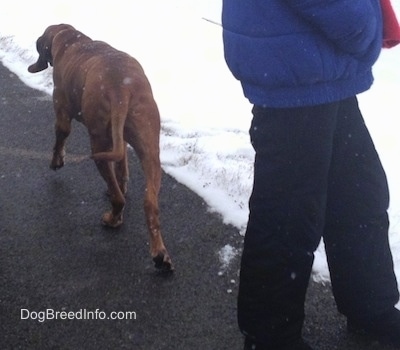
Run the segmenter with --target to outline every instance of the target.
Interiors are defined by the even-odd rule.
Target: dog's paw
[[[153,258],[154,263],[156,268],[162,272],[172,272],[174,269],[171,259],[167,252],[168,251],[163,251],[159,253],[158,254],[158,255]]]
[[[113,215],[111,211],[107,211],[109,212],[104,213],[102,217],[102,223],[103,225],[108,227],[115,228],[119,227],[123,222],[122,214],[118,216],[117,217]]]
[[[59,165],[58,164],[56,165],[52,163],[50,165],[50,169],[55,171],[63,167],[64,165],[64,163],[63,163]]]
[[[50,169],[55,170],[62,168],[64,165],[64,155],[54,154],[52,160],[50,164]]]

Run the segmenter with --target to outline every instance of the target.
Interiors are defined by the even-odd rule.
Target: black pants
[[[256,152],[254,175],[254,186],[250,201],[250,213],[242,257],[238,306],[239,329],[250,338],[267,345],[282,344],[300,337],[304,316],[304,301],[314,257],[313,254],[323,236],[325,244],[334,295],[339,311],[348,317],[365,318],[393,308],[399,298],[388,239],[388,220],[387,211],[389,200],[386,176],[372,141],[359,110],[356,97],[334,103],[302,108],[278,109],[254,107],[253,112],[254,116],[250,132],[252,143]]]

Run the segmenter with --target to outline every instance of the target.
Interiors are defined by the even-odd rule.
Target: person
[[[254,106],[250,134],[255,153],[253,190],[249,202],[250,211],[241,262],[238,304],[238,319],[240,330],[245,336],[245,349],[268,350],[289,350],[312,349],[302,338],[305,297],[313,264],[314,252],[323,236],[333,292],[339,312],[347,316],[348,331],[366,333],[379,341],[400,347],[400,311],[395,308],[399,295],[388,238],[388,218],[389,192],[385,173],[358,106],[356,95],[369,89],[373,82],[372,67],[381,52],[383,24],[379,0],[250,0],[246,1],[224,0],[222,14],[224,53],[227,64],[234,76],[241,82],[244,94]]]

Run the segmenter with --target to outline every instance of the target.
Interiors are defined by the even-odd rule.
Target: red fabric
[[[390,48],[395,46],[400,43],[400,27],[395,13],[391,4],[390,0],[380,0],[381,4],[383,20],[383,48]]]

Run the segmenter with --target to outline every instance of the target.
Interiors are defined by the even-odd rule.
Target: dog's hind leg
[[[107,184],[110,201],[112,206],[111,210],[104,213],[102,217],[102,224],[106,226],[115,228],[121,225],[123,221],[123,212],[125,205],[125,200],[124,195],[121,190],[115,174],[115,163],[106,161],[95,161],[97,167],[100,173]]]
[[[163,270],[172,270],[172,262],[163,241],[160,227],[158,198],[160,189],[161,179],[161,170],[158,155],[144,154],[141,158],[142,165],[146,180],[146,185],[144,202],[144,206],[147,224],[150,236],[150,252],[156,267]]]
[[[105,180],[108,189],[107,192],[109,196],[112,207],[110,211],[105,212],[102,217],[102,224],[109,227],[117,227],[121,225],[123,221],[123,212],[125,204],[125,198],[116,175],[116,162],[101,160],[96,160],[95,163],[101,176]],[[91,142],[92,152],[101,152],[111,147],[103,142],[108,139],[102,135],[91,135]]]
[[[155,105],[151,113],[142,113],[140,118],[136,118],[134,115],[128,116],[125,128],[125,138],[128,142],[134,148],[143,168],[146,182],[144,205],[145,214],[150,237],[150,252],[156,267],[157,268],[165,271],[169,271],[173,270],[171,259],[164,244],[160,228],[159,211],[158,199],[161,183],[161,168],[159,156],[159,143],[160,123],[157,109]]]
[[[116,175],[118,183],[123,194],[126,195],[129,178],[128,156],[127,151],[127,143],[125,142],[124,148],[125,146],[124,154],[125,154],[122,160],[117,162],[116,161],[115,167]]]

